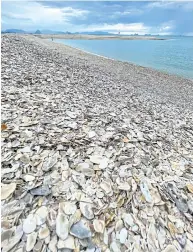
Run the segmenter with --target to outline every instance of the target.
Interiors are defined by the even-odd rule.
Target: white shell
[[[1,187],[1,200],[5,200],[6,199],[15,191],[16,187],[16,183],[4,184],[2,182]]]
[[[56,219],[56,233],[60,239],[64,240],[68,237],[68,233],[69,223],[67,218],[63,213],[59,213]]]
[[[42,226],[39,230],[38,235],[40,239],[44,239],[49,236],[50,232],[47,226],[48,225],[46,225]]]
[[[122,228],[119,235],[119,239],[121,244],[124,244],[127,238],[127,229],[126,228]]]
[[[41,207],[36,211],[36,215],[37,225],[43,225],[41,224],[45,223],[48,213],[48,211],[47,207],[43,206]]]
[[[103,220],[101,220],[95,219],[93,222],[93,224],[94,228],[97,233],[103,233],[104,232],[105,224]]]
[[[65,214],[70,215],[74,214],[76,212],[77,208],[75,204],[71,202],[65,202],[64,205],[63,209]]]
[[[92,167],[91,169],[89,164],[85,162],[86,163],[82,163],[78,164],[77,168],[76,166],[76,171],[77,171],[85,175],[85,176],[89,176],[89,177],[93,176],[94,172],[93,168]]]
[[[59,250],[60,249],[64,248],[74,250],[75,248],[74,237],[70,235],[66,238],[68,239],[63,240],[59,239],[57,246]]]
[[[31,214],[24,220],[23,225],[23,231],[27,234],[32,233],[36,228],[36,219],[35,215]]]
[[[92,204],[83,202],[80,202],[80,209],[83,215],[88,219],[89,219],[89,220],[94,218],[94,216],[92,208]]]
[[[34,248],[36,241],[37,237],[37,233],[35,232],[32,233],[27,236],[26,249],[26,251],[30,251]]]

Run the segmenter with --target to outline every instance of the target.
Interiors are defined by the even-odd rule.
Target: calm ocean
[[[182,76],[188,78],[193,79],[193,37],[171,37],[166,40],[64,40],[58,39],[53,41],[57,42],[84,50],[92,53],[123,61],[131,62],[143,66],[145,66],[160,70],[161,71]]]

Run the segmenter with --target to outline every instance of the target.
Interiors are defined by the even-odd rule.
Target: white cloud
[[[133,23],[125,24],[121,23],[113,24],[109,24],[105,23],[105,24],[94,25],[90,25],[87,27],[83,28],[84,31],[97,31],[97,30],[110,32],[115,33],[119,32],[119,31],[123,34],[143,33],[145,33],[149,32],[150,28],[151,27],[146,26],[142,23]]]
[[[36,25],[41,28],[45,27],[54,26],[65,24],[69,22],[71,18],[77,17],[82,18],[87,14],[88,14],[88,10],[76,9],[71,7],[55,8],[43,5],[37,2],[32,2],[28,1],[24,3],[26,4],[21,4],[21,2],[16,2],[12,1],[14,2],[2,2],[2,15],[11,19],[19,19],[16,21],[17,20],[12,21],[13,25],[18,23],[18,26],[20,21],[20,24],[22,19],[27,19],[30,21],[28,22],[23,23],[23,26],[26,30],[27,27],[24,27],[25,26],[32,27]]]

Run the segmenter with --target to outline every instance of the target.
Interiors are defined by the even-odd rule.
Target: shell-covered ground
[[[91,55],[69,47],[31,36],[2,35],[2,64],[1,135],[2,141],[1,158],[2,164],[1,203],[2,251],[34,251],[63,252],[78,251],[97,252],[102,251],[109,252],[142,251],[160,252],[193,252],[193,246],[193,86],[193,82],[176,76],[169,75],[150,69]]]

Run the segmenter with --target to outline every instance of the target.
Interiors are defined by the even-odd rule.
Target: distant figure
[[[52,36],[52,40],[53,42],[53,38]]]

